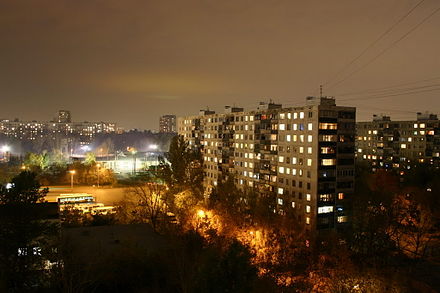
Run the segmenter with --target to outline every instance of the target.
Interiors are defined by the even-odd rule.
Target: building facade
[[[356,148],[357,152],[356,156],[358,161],[366,161],[370,163],[373,168],[397,168],[401,169],[410,168],[413,163],[426,163],[439,164],[440,160],[440,122],[436,116],[438,115],[417,113],[417,120],[401,121],[392,121],[389,116],[379,115],[374,115],[373,120],[368,122],[358,122],[356,126],[357,130]]]
[[[174,115],[163,115],[165,116],[161,116],[159,120],[159,132],[164,133],[176,133],[176,116]]]
[[[212,111],[200,111],[200,115],[178,118],[178,131],[191,146],[202,148],[204,159],[205,186],[208,192],[229,174],[233,174],[238,188],[251,188],[261,193],[265,193],[275,197],[276,205],[274,212],[281,214],[293,214],[300,224],[312,229],[331,229],[345,226],[349,221],[349,201],[354,189],[355,108],[337,106],[333,98],[322,98],[308,97],[304,107],[284,108],[278,104],[262,102],[256,110],[247,112],[242,108],[226,107],[224,113],[218,115]]]
[[[10,120],[6,119],[0,120],[0,133],[8,137],[23,140],[35,140],[40,138],[49,137],[57,138],[62,137],[76,137],[80,140],[82,144],[87,144],[97,135],[103,133],[113,133],[117,131],[116,123],[102,122],[58,122],[61,121],[70,121],[71,117],[69,111],[61,110],[57,119],[57,121],[28,121]]]
[[[58,115],[58,117],[57,122],[62,123],[68,123],[72,122],[71,117],[71,112],[67,110],[59,110]]]

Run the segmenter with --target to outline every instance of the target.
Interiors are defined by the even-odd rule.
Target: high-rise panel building
[[[350,218],[349,202],[354,190],[355,108],[336,106],[335,99],[326,97],[308,97],[305,106],[286,108],[274,103],[261,103],[256,110],[250,111],[235,107],[226,107],[224,113],[217,114],[212,111],[202,110],[198,115],[178,118],[178,133],[193,147],[201,148],[204,159],[205,187],[208,192],[222,180],[233,174],[238,188],[253,188],[261,194],[272,196],[275,200],[274,213],[294,215],[298,222],[309,229],[331,229],[346,226]]]
[[[382,115],[374,115],[372,121],[364,122],[358,122],[356,126],[357,130],[356,148],[357,152],[356,156],[358,161],[366,161],[370,163],[373,168],[394,168],[405,169],[416,163],[425,163],[440,164],[440,122],[436,115],[428,113],[417,113],[417,117],[415,120],[399,121],[391,120],[390,116]]]
[[[176,115],[164,115],[160,117],[159,122],[159,132],[164,133],[175,133],[176,131]]]
[[[68,123],[72,122],[71,117],[71,112],[67,110],[59,110],[58,115],[57,123]]]

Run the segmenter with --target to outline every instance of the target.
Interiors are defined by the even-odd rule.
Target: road
[[[100,188],[88,186],[74,186],[73,190],[68,186],[49,186],[49,192],[45,199],[49,202],[56,202],[57,198],[60,194],[75,193],[87,193],[91,194],[95,197],[96,201],[102,203],[106,205],[115,205],[119,201],[121,201],[124,197],[125,192],[126,188],[116,188],[100,187]]]

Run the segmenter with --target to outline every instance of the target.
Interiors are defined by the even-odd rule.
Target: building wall
[[[165,116],[161,116],[159,120],[159,132],[166,133],[175,133],[176,131],[176,116],[174,115],[163,115]]]
[[[387,116],[376,116],[374,120],[369,122],[358,122],[356,127],[357,131],[356,148],[358,161],[367,161],[375,168],[409,168],[413,163],[424,162],[438,164],[440,156],[440,123],[436,116],[430,115],[428,119],[420,118],[416,120],[406,121],[393,121]]]
[[[258,110],[246,112],[239,108],[227,108],[227,113],[219,114],[203,111],[197,116],[178,118],[178,131],[191,146],[202,148],[204,160],[205,186],[208,192],[229,174],[234,174],[238,188],[253,188],[261,194],[265,193],[275,197],[277,205],[274,211],[280,214],[293,214],[299,222],[307,227],[323,229],[343,225],[348,221],[348,211],[345,206],[354,190],[354,151],[355,129],[355,108],[336,106],[334,99],[327,98],[309,99],[305,107],[284,108],[275,104],[260,105]]]
[[[2,120],[0,123],[0,133],[9,137],[26,140],[33,140],[47,136],[61,136],[78,135],[84,143],[90,142],[92,138],[101,133],[114,133],[117,129],[115,123],[101,122],[76,122],[64,123],[52,122],[18,121]]]

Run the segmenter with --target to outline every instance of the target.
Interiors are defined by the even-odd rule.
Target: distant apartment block
[[[58,117],[57,122],[60,123],[70,123],[72,122],[71,117],[71,112],[66,110],[60,110],[58,113]]]
[[[350,220],[349,202],[354,192],[355,119],[355,108],[336,106],[335,98],[323,97],[319,98],[308,97],[304,107],[282,108],[281,104],[261,103],[256,110],[250,111],[235,107],[226,107],[224,113],[218,114],[212,111],[202,110],[198,115],[178,118],[178,132],[191,146],[201,148],[204,158],[205,188],[209,191],[228,175],[233,174],[238,188],[251,188],[256,190],[262,195],[274,196],[276,203],[274,213],[293,215],[299,223],[310,229],[324,229],[343,228]]]
[[[176,133],[176,116],[174,115],[163,115],[165,116],[161,116],[159,120],[159,132],[164,133]]]
[[[412,164],[425,162],[435,164],[440,163],[440,122],[435,114],[424,113],[417,113],[417,120],[401,121],[393,121],[389,116],[379,115],[374,115],[373,120],[368,122],[358,122],[356,126],[357,130],[356,148],[357,152],[356,156],[358,161],[367,161],[371,164],[373,168],[410,168]]]
[[[91,141],[97,134],[104,133],[113,133],[117,131],[116,124],[107,122],[57,122],[61,120],[66,121],[71,120],[70,112],[64,110],[59,112],[58,121],[45,122],[39,121],[27,121],[9,120],[5,119],[0,121],[0,133],[9,137],[24,140],[33,140],[47,136],[67,137],[76,136],[80,138],[81,142],[85,144]]]

